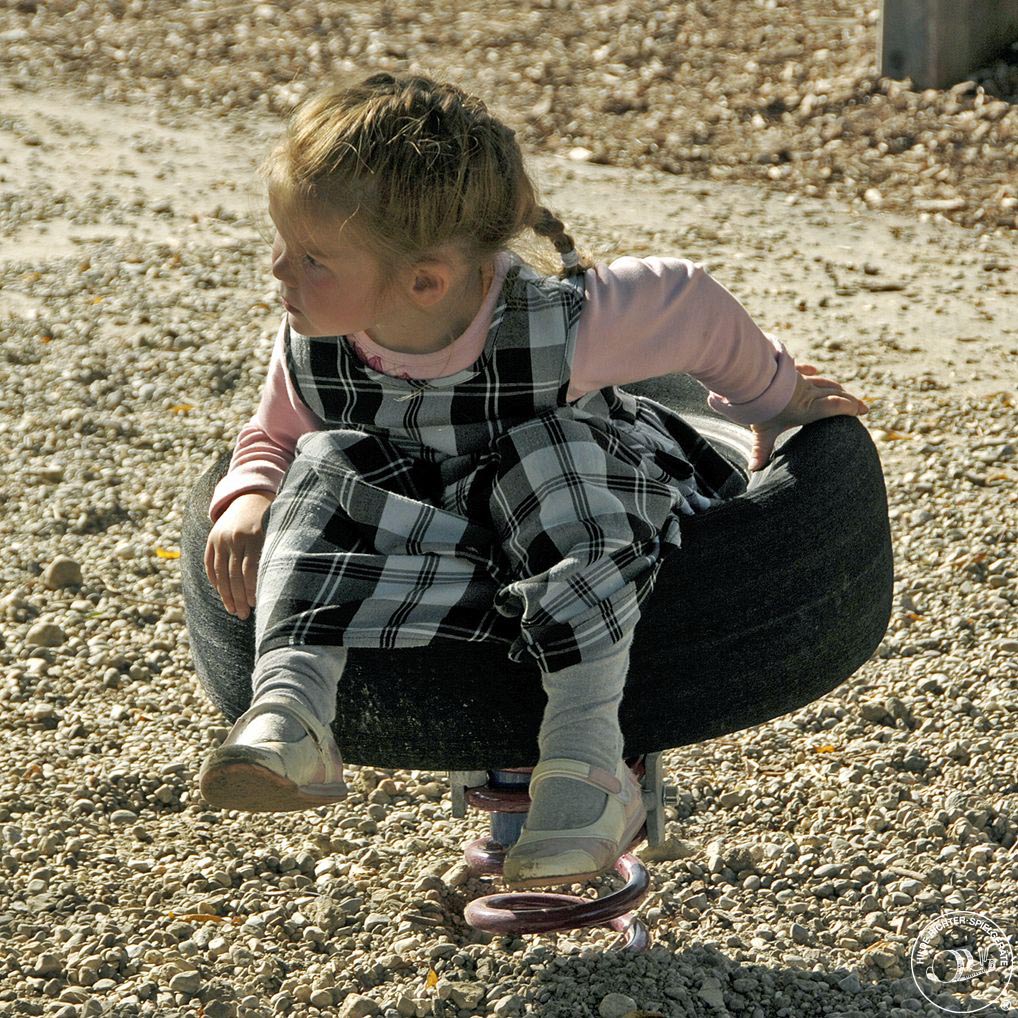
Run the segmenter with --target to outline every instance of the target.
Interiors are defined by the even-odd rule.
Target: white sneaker
[[[225,741],[206,758],[199,775],[200,792],[210,804],[220,808],[263,812],[300,810],[339,802],[347,796],[348,789],[343,779],[343,763],[331,731],[292,697],[259,700],[235,722]],[[303,726],[307,734],[296,742],[246,740],[245,732],[252,718],[269,711],[289,714]]]

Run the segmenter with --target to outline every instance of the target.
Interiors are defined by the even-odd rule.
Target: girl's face
[[[341,230],[308,230],[295,234],[277,206],[270,197],[269,211],[276,229],[272,250],[272,273],[281,283],[281,297],[291,328],[304,336],[340,336],[366,331],[376,324],[382,303],[381,270],[375,259],[362,248],[344,238]]]

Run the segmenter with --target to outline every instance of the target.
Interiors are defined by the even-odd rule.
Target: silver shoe
[[[208,754],[199,775],[200,790],[207,802],[219,808],[263,812],[302,810],[341,801],[348,795],[348,788],[343,777],[343,762],[330,729],[326,728],[305,708],[291,698],[270,698],[257,702],[236,721],[223,744]],[[296,742],[271,741],[245,742],[245,731],[252,719],[268,711],[289,714],[303,726],[307,734]]]
[[[554,830],[531,831],[524,825],[520,838],[508,851],[503,862],[503,879],[513,889],[582,882],[607,872],[640,836],[647,819],[639,782],[624,761],[620,760],[614,773],[568,758],[555,758],[539,762],[532,772],[529,786],[532,798],[537,785],[549,778],[566,778],[590,785],[606,793],[607,802],[600,816],[592,823],[583,827]]]

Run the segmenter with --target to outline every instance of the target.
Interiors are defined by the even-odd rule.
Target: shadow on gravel
[[[979,1013],[982,1018],[999,1018],[1008,1013],[980,995],[961,997],[948,993],[937,994],[931,983],[921,978],[925,997],[908,971],[909,959],[904,958],[904,977],[868,980],[841,966],[825,972],[735,962],[716,948],[699,944],[676,954],[659,943],[643,954],[611,952],[583,957],[576,955],[551,957],[536,980],[541,1018],[577,1018],[581,1015],[618,1014],[623,1018],[718,1018],[741,1015],[759,1018],[823,1016],[827,1018],[906,1018],[919,1014]],[[602,1012],[600,1006],[608,994],[622,994],[636,1003],[627,1013],[628,1001],[610,1001]]]

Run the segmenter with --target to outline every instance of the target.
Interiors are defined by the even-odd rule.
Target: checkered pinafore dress
[[[584,277],[544,277],[513,253],[481,355],[468,369],[426,382],[388,376],[362,363],[344,337],[305,337],[290,330],[286,336],[286,367],[303,402],[324,421],[323,430],[303,434],[270,511],[258,571],[255,609],[257,654],[284,646],[317,644],[388,649],[429,644],[437,638],[504,641],[514,662],[529,653],[544,672],[603,656],[635,624],[664,557],[680,544],[679,516],[711,507],[734,468],[676,414],[656,401],[609,386],[566,403],[575,338],[584,302]]]

